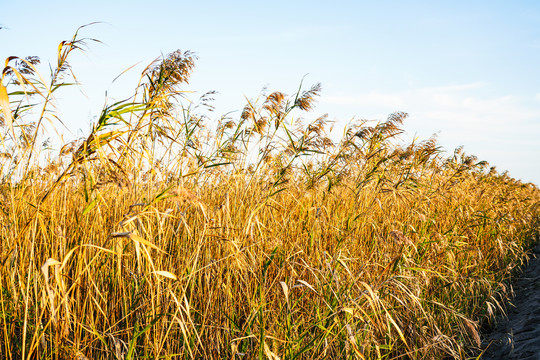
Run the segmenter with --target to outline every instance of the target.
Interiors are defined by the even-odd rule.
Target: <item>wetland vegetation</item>
[[[0,87],[1,116],[0,193],[0,358],[7,359],[255,359],[319,359],[330,358],[379,359],[463,359],[476,357],[481,343],[480,326],[490,322],[510,293],[507,281],[538,237],[540,193],[536,185],[516,180],[459,149],[449,154],[442,151],[435,138],[405,143],[400,139],[407,114],[396,111],[383,121],[352,120],[338,137],[326,116],[313,116],[311,111],[322,88],[317,84],[287,94],[277,91],[262,94],[235,116],[216,117],[210,110],[212,92],[195,99],[185,92],[197,56],[180,50],[162,57],[145,68],[131,98],[105,105],[86,137],[63,143],[47,139],[65,126],[55,107],[55,94],[75,89],[74,76],[68,61],[72,52],[84,50],[85,40],[77,36],[60,44],[57,64],[47,79],[39,74],[37,57],[7,58]]]

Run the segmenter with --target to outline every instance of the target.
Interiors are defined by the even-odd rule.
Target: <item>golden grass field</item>
[[[54,106],[56,91],[68,91],[74,75],[67,61],[71,52],[84,50],[85,40],[77,37],[61,43],[57,67],[46,80],[37,72],[37,58],[10,58],[6,62],[0,87],[1,118],[0,195],[0,359],[407,359],[471,359],[480,354],[481,327],[491,324],[511,292],[507,281],[525,260],[528,249],[538,240],[540,192],[536,185],[523,183],[458,150],[451,154],[443,153],[434,138],[405,144],[398,140],[407,114],[397,112],[380,122],[352,121],[337,141],[324,116],[306,122],[320,89],[318,84],[288,96],[276,91],[249,102],[240,116],[211,119],[204,110],[212,105],[209,93],[196,102],[187,102],[183,91],[196,60],[194,54],[177,51],[147,66],[132,98],[105,106],[88,136],[55,147],[45,140],[63,126]]]

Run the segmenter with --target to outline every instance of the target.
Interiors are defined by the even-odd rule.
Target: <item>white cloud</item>
[[[454,127],[456,123],[465,124],[469,127],[482,129],[486,132],[485,126],[491,126],[496,125],[509,128],[513,128],[518,124],[528,125],[532,120],[540,120],[540,108],[527,106],[522,98],[512,95],[506,95],[491,97],[482,96],[476,89],[480,89],[486,85],[479,83],[473,83],[464,85],[421,88],[396,92],[369,92],[343,96],[330,95],[321,97],[321,108],[327,105],[334,105],[350,107],[356,112],[378,113],[382,111],[387,114],[397,110],[407,111],[414,118],[420,118],[431,121],[429,127],[438,127],[443,128]],[[540,93],[535,96],[540,99]]]
[[[505,94],[497,96],[487,96],[489,85],[484,83],[472,83],[459,85],[418,88],[402,91],[373,91],[344,96],[332,95],[322,96],[320,108],[333,114],[332,107],[337,106],[340,114],[345,112],[370,118],[384,119],[388,114],[398,110],[408,112],[410,116],[405,126],[409,133],[417,133],[421,139],[438,132],[440,141],[446,149],[450,150],[460,145],[465,145],[465,150],[487,160],[502,169],[508,169],[513,176],[540,183],[540,162],[529,160],[540,158],[540,119],[540,108],[529,100],[540,101],[540,94],[534,94],[527,99],[520,96]],[[348,113],[344,118],[351,118]]]

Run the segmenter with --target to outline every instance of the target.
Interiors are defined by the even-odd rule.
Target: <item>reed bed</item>
[[[46,81],[37,72],[38,58],[8,58],[0,86],[2,151],[0,165],[0,359],[222,359],[312,359],[335,358],[374,359],[467,359],[480,354],[481,326],[489,325],[512,292],[507,282],[527,257],[527,251],[538,239],[540,193],[535,185],[521,182],[458,149],[452,154],[443,153],[434,138],[406,144],[399,140],[407,114],[398,112],[379,122],[352,120],[338,141],[325,116],[307,121],[321,86],[302,87],[291,96],[275,91],[248,102],[240,116],[215,118],[206,111],[211,109],[211,92],[190,103],[184,90],[197,59],[192,53],[176,51],[155,61],[144,70],[134,95],[127,100],[105,105],[88,136],[54,148],[45,138],[62,126],[53,106],[56,93],[75,81],[67,58],[90,40],[76,36],[60,44],[58,64]]]

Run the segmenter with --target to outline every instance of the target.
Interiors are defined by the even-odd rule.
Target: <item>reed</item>
[[[105,106],[87,137],[64,144],[52,157],[43,138],[62,126],[54,109],[54,94],[76,81],[67,60],[71,52],[83,50],[88,40],[76,36],[60,44],[58,65],[47,82],[37,72],[38,58],[8,58],[0,86],[2,154],[0,163],[0,359],[130,359],[141,358],[320,359],[324,358],[397,359],[470,358],[478,355],[481,341],[480,326],[491,322],[510,293],[508,282],[515,270],[526,261],[528,248],[538,240],[540,193],[535,185],[523,183],[459,150],[449,155],[442,152],[435,139],[404,144],[399,139],[407,113],[393,113],[384,122],[352,121],[338,141],[325,116],[305,122],[321,89],[318,84],[289,96],[275,91],[248,102],[240,116],[215,119],[208,116],[212,92],[193,102],[184,101],[186,83],[197,59],[192,53],[176,51],[155,61],[144,70],[133,97]]]

